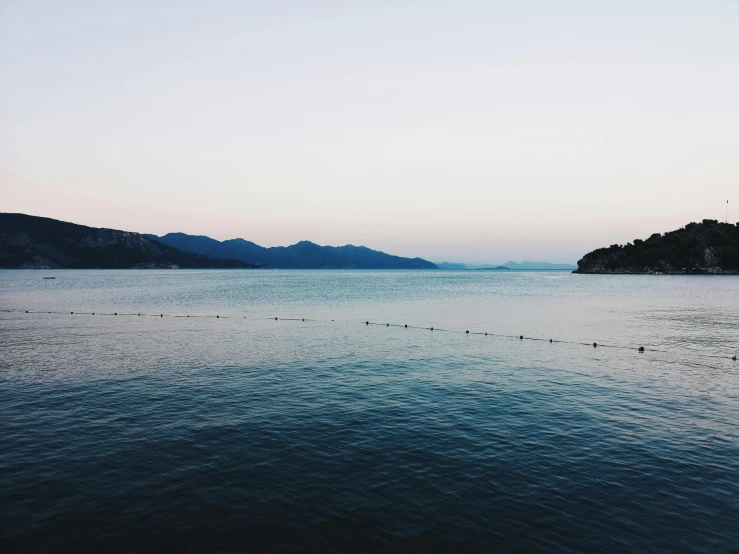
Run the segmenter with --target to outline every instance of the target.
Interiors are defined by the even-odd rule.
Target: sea
[[[739,354],[739,276],[581,275],[546,271],[12,270],[0,271],[0,552],[598,552],[739,552],[739,363],[731,358]]]

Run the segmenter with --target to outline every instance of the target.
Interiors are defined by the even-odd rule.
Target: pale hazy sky
[[[692,220],[724,217],[725,201],[731,199],[729,220],[739,222],[739,3],[735,0],[567,0],[335,2],[0,0],[0,211],[16,211],[93,225],[156,233],[180,231],[223,239],[241,236],[270,247],[306,239],[323,244],[362,244],[392,253],[443,261],[495,262],[529,259],[571,263],[593,248],[679,227]]]

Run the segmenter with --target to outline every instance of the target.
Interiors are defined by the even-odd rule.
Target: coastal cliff
[[[578,268],[572,273],[591,274],[610,274],[627,273],[632,274],[655,273],[678,274],[739,274],[739,224],[720,223],[716,220],[705,219],[699,223],[689,223],[682,228],[662,234],[656,233],[644,240],[637,239],[624,245],[615,244],[608,247],[597,249],[585,255],[578,263]]]

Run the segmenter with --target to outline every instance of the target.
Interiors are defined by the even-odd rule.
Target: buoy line
[[[676,351],[653,348],[639,347],[593,342],[582,342],[536,337],[467,330],[463,331],[429,326],[430,327],[384,322],[374,322],[367,320],[339,320],[348,323],[360,323],[368,327],[373,326],[435,331],[445,333],[484,336],[546,342],[553,344],[565,344],[583,346],[588,346],[594,348],[607,348],[636,351],[640,353],[650,352],[672,354]],[[309,318],[273,317],[225,316],[220,315],[148,313],[138,312],[81,312],[75,311],[8,309],[0,309],[0,312],[23,314],[79,315],[100,316],[123,316],[169,318],[191,318],[226,319],[258,321],[321,322],[327,323],[335,320]],[[737,361],[737,355],[719,355],[690,352],[681,355],[697,356]]]

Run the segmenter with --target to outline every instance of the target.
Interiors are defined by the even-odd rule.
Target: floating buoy
[[[141,315],[141,313],[138,313],[139,318]]]
[[[735,354],[732,358],[733,361],[736,361],[737,360],[737,356]]]
[[[407,324],[392,324],[386,322],[386,327],[399,327],[419,329],[423,329],[423,327],[417,327]],[[488,336],[497,334],[486,332],[477,332],[473,333],[469,329],[465,330],[465,335],[475,334]],[[548,340],[543,338],[527,337],[523,335],[519,335],[519,340]],[[586,345],[591,343],[586,343],[574,342],[566,340],[559,340],[558,343]],[[121,313],[121,315],[153,316],[156,314],[128,313]],[[739,355],[735,354],[730,356],[715,356],[713,357],[728,358],[736,362]],[[645,353],[647,349],[643,346],[638,346],[636,350],[640,353]],[[364,325],[382,325],[378,322],[371,322],[367,319]],[[317,322],[322,320],[302,318],[296,320]],[[27,314],[33,313],[36,314],[45,313],[42,311],[31,312],[30,310],[22,310]],[[83,315],[96,315],[96,312],[77,312]],[[65,312],[57,311],[48,311],[47,314],[62,314]],[[451,331],[448,329],[435,329],[453,333],[462,331]],[[608,348],[629,348],[627,347],[610,345]],[[11,312],[17,310],[8,310],[0,309],[0,312]],[[183,317],[180,315],[176,315],[168,314],[168,317]],[[597,342],[592,343],[593,349],[599,346]],[[654,350],[652,348],[651,352],[664,352],[660,349]],[[429,331],[434,331],[435,327],[428,327]],[[550,344],[554,342],[553,338],[548,339]],[[70,315],[75,315],[75,311],[69,311]],[[199,317],[211,317],[213,316],[201,315]],[[164,314],[160,312],[160,318],[163,318]],[[510,335],[496,335],[499,336],[510,337]],[[109,315],[111,314],[103,312],[102,315]],[[119,315],[118,312],[114,312],[114,316]],[[279,317],[274,317],[274,320],[279,320]],[[243,319],[248,319],[248,316],[244,316]],[[220,319],[220,314],[215,317]],[[191,317],[188,313],[185,317]],[[223,316],[233,318],[234,316]],[[335,322],[335,318],[330,321]],[[289,320],[292,318],[285,318]]]

